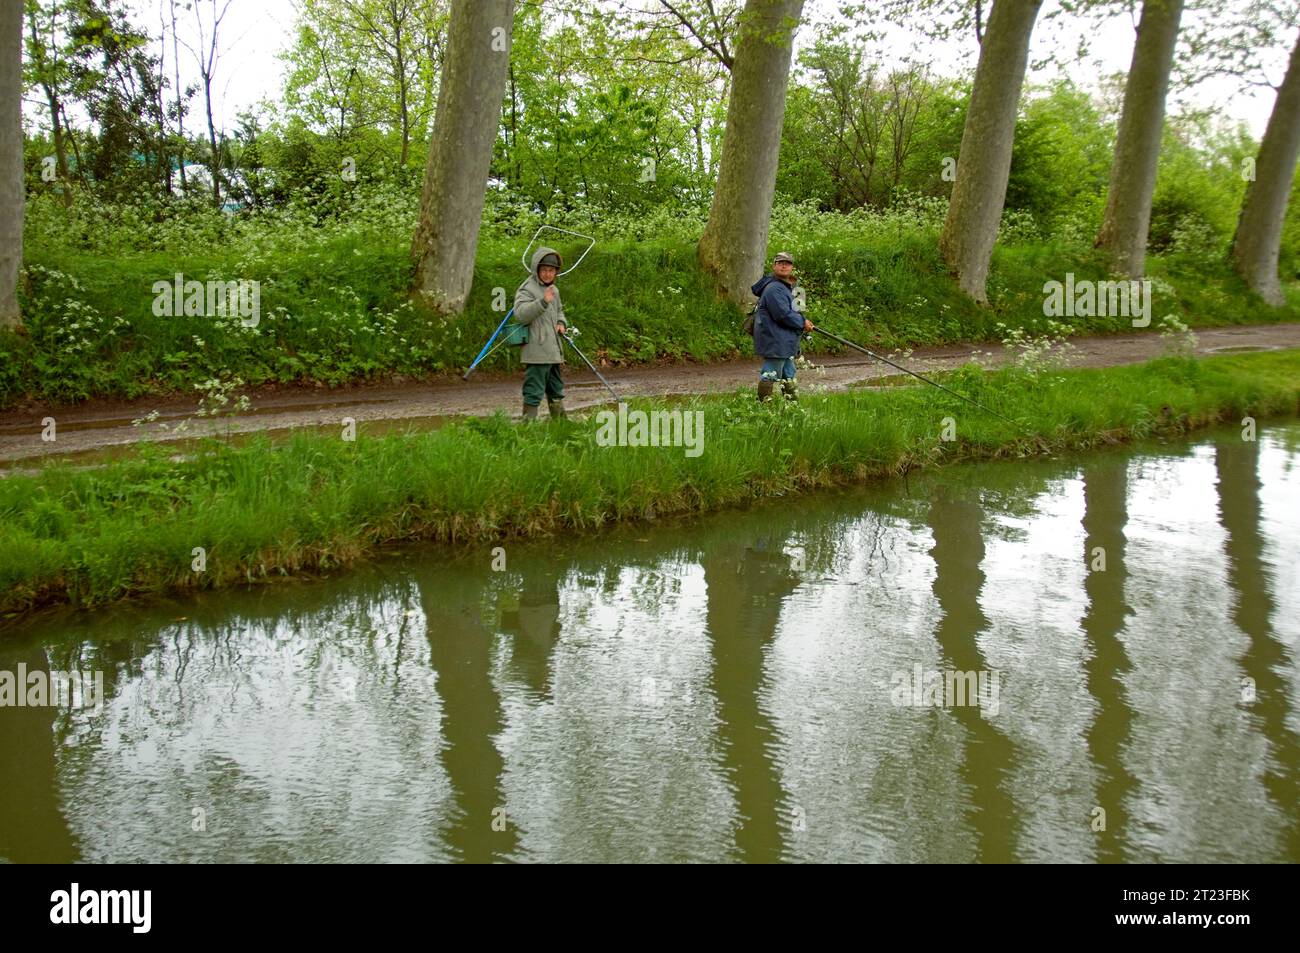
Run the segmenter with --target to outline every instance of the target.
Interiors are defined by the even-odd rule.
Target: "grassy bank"
[[[1019,422],[1014,426],[922,386],[808,396],[798,405],[758,406],[748,393],[672,405],[704,414],[703,453],[692,458],[679,448],[599,447],[595,420],[521,427],[501,417],[467,420],[434,432],[392,434],[353,442],[304,433],[276,446],[263,439],[238,447],[210,439],[194,458],[173,462],[164,448],[145,446],[131,459],[84,471],[53,463],[38,475],[0,479],[0,612],[12,613],[49,603],[96,604],[134,594],[217,587],[347,564],[386,542],[416,539],[462,542],[561,532],[586,532],[614,522],[713,509],[779,495],[821,487],[884,478],[924,465],[1072,449],[1155,434],[1176,434],[1221,420],[1297,411],[1300,399],[1300,350],[1204,359],[1165,358],[1148,364],[1100,370],[1030,372],[1016,367],[988,374],[970,366],[947,376],[948,384]],[[955,419],[957,440],[939,440],[943,417]],[[192,570],[196,546],[206,551],[205,571]]]
[[[418,378],[464,368],[503,316],[493,304],[511,298],[524,273],[519,256],[539,221],[488,212],[467,314],[449,322],[423,312],[408,300],[415,195],[381,192],[358,200],[346,216],[324,218],[303,207],[235,219],[197,207],[188,210],[82,206],[69,210],[43,199],[30,209],[23,297],[28,335],[0,334],[0,409],[29,398],[73,402],[94,396],[129,397],[185,391],[212,378],[239,377],[248,384],[314,382],[332,385],[394,377]],[[1048,280],[1107,278],[1102,261],[1087,239],[1039,234],[1009,221],[995,255],[989,286],[990,308],[977,307],[958,292],[938,253],[944,204],[921,202],[883,212],[825,213],[802,207],[779,207],[772,220],[771,246],[795,253],[812,318],[870,346],[885,348],[999,339],[998,323],[1032,332],[1044,330],[1043,285]],[[694,245],[703,226],[703,209],[659,213],[637,221],[594,215],[556,222],[598,236],[599,244],[582,266],[562,280],[568,309],[593,354],[615,364],[664,360],[711,361],[752,352],[737,309],[717,301],[712,280],[699,269]],[[1291,306],[1275,310],[1252,298],[1223,262],[1222,249],[1189,245],[1149,259],[1154,285],[1153,324],[1170,313],[1190,327],[1300,319],[1300,293],[1290,288]],[[154,282],[171,281],[178,271],[187,279],[255,280],[260,283],[259,322],[253,329],[229,318],[154,315]],[[1132,330],[1128,319],[1109,316],[1068,319],[1077,334]],[[503,347],[486,366],[511,367],[518,353]],[[582,243],[559,243],[571,259]]]

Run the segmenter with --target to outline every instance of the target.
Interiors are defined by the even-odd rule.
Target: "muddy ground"
[[[521,373],[475,375],[466,383],[457,375],[429,381],[352,386],[334,389],[322,387],[268,387],[249,389],[252,411],[216,421],[194,418],[198,396],[93,401],[71,406],[52,406],[33,402],[0,414],[0,464],[30,465],[36,458],[68,454],[89,460],[112,456],[114,450],[145,440],[181,440],[213,432],[284,431],[301,427],[341,429],[345,417],[354,419],[358,432],[373,433],[412,423],[431,427],[452,416],[490,414],[502,408],[513,417],[520,414]],[[757,360],[748,359],[706,365],[684,364],[600,369],[620,397],[727,392],[756,383]],[[1157,333],[1072,338],[1071,366],[1106,367],[1145,361],[1164,353],[1165,343]],[[1300,347],[1300,323],[1217,328],[1197,331],[1199,354]],[[859,354],[815,360],[824,369],[800,374],[801,384],[838,389],[863,385],[901,372]],[[906,357],[884,354],[922,373],[949,370],[973,359],[992,368],[1011,358],[999,344],[960,344],[920,349]],[[594,376],[571,356],[566,373],[566,405],[572,412],[611,401],[609,394]],[[46,417],[55,419],[54,440],[43,440]],[[132,425],[153,411],[159,414],[153,423]]]

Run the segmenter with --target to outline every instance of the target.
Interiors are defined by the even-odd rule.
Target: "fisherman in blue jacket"
[[[764,401],[771,399],[776,381],[780,381],[784,396],[790,400],[798,400],[794,358],[800,354],[800,339],[804,332],[813,330],[814,326],[795,308],[792,290],[795,284],[793,257],[787,252],[778,252],[773,261],[773,274],[762,277],[750,289],[759,298],[754,323],[754,342],[756,354],[764,359],[759,378],[758,399]]]

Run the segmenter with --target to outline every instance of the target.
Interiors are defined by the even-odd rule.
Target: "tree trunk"
[[[980,303],[987,303],[986,282],[1006,194],[1019,101],[1027,64],[1029,41],[1043,0],[995,0],[986,27],[964,127],[954,186],[940,244],[943,257],[964,292]]]
[[[514,16],[514,0],[453,0],[437,109],[422,193],[420,218],[413,240],[412,254],[415,262],[415,290],[433,308],[449,315],[462,313],[471,287],[486,186],[505,88]]]
[[[176,0],[170,0],[170,13],[173,53],[173,63],[177,117],[177,160],[181,183],[182,195],[186,193],[188,185],[186,172],[184,116],[184,96],[180,81],[179,68],[178,38],[176,16]]]
[[[1254,180],[1248,184],[1231,250],[1232,265],[1252,289],[1271,305],[1285,304],[1278,274],[1278,265],[1282,228],[1300,149],[1300,37],[1298,37],[1263,138],[1257,159]]]
[[[35,11],[32,7],[28,26],[32,47],[40,52],[35,66],[39,76],[39,83],[45,95],[51,116],[51,122],[56,158],[56,169],[62,192],[62,199],[66,208],[72,205],[71,185],[68,170],[66,145],[64,139],[61,111],[62,105],[58,90],[51,80],[51,76],[57,68],[57,52],[54,48],[54,23],[52,14],[50,46],[56,64],[49,64],[44,60],[43,43],[38,31]]]
[[[404,169],[409,156],[410,130],[408,102],[408,80],[406,72],[402,44],[401,24],[396,22],[394,47],[395,55],[395,68],[399,97],[398,105],[401,136],[401,146],[399,162],[400,167]]]
[[[52,86],[42,83],[50,110],[52,121],[52,129],[55,148],[57,173],[62,190],[62,198],[64,206],[69,208],[72,204],[71,182],[68,172],[66,143],[64,137],[61,115],[61,104]]]
[[[518,118],[517,88],[515,75],[512,64],[508,69],[510,105],[509,147],[510,151],[507,166],[509,182],[512,188],[518,188],[521,183],[522,175],[521,164],[518,159],[517,144]]]
[[[1184,0],[1145,0],[1128,78],[1111,171],[1107,203],[1096,246],[1108,250],[1113,272],[1132,278],[1143,277],[1152,201],[1156,183],[1168,85]]]
[[[85,163],[80,152],[78,141],[74,130],[67,117],[66,110],[61,103],[60,109],[63,115],[63,125],[67,139],[71,143],[78,170],[77,177],[80,184],[86,186]]]
[[[0,327],[17,328],[21,326],[21,314],[17,297],[17,283],[23,255],[22,247],[24,207],[23,133],[21,120],[23,15],[25,6],[18,0],[3,0],[0,4]]]
[[[210,168],[214,206],[219,209],[222,205],[220,187],[220,170],[221,166],[220,155],[212,109],[211,87],[212,75],[204,71],[201,75],[203,82],[205,98],[205,105],[211,155]]]
[[[805,0],[747,0],[739,28],[720,166],[709,218],[698,247],[701,266],[716,277],[721,295],[744,306],[750,299],[749,287],[764,269],[771,211],[773,202],[793,38]]]
[[[703,140],[703,119],[697,111],[694,115],[694,123],[692,127],[696,152],[697,174],[701,182],[705,179],[707,172]]]

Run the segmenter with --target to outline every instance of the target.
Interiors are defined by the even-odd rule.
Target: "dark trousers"
[[[523,386],[523,403],[529,406],[539,406],[544,394],[549,401],[562,400],[564,396],[563,383],[561,372],[562,364],[526,364]]]

